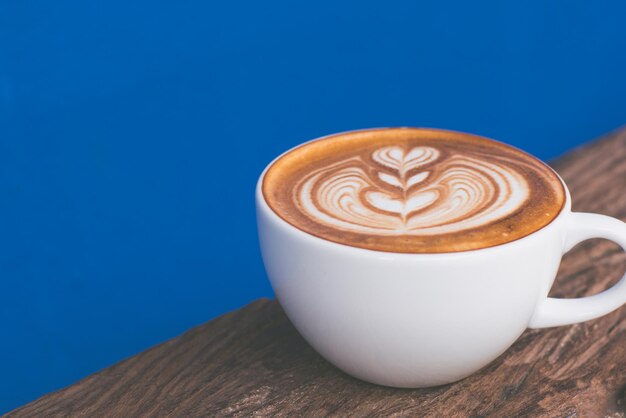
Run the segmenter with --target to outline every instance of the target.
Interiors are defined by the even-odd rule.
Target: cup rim
[[[275,221],[289,232],[316,243],[330,246],[342,251],[349,251],[364,252],[368,254],[386,255],[392,257],[429,257],[427,258],[458,256],[498,251],[504,247],[518,243],[522,243],[533,238],[538,234],[542,234],[560,221],[566,214],[571,212],[571,199],[570,192],[564,180],[551,166],[533,155],[512,145],[483,136],[445,129],[419,127],[400,126],[396,127],[380,127],[349,130],[322,136],[301,143],[283,152],[266,165],[259,177],[255,189],[255,196],[258,222],[258,212],[262,211],[266,213]],[[422,253],[398,252],[358,247],[329,240],[309,233],[293,225],[285,220],[269,206],[263,193],[263,181],[266,173],[274,163],[287,154],[307,144],[344,134],[390,129],[414,129],[468,135],[491,140],[515,149],[531,157],[549,169],[559,180],[564,191],[565,199],[557,214],[550,222],[538,229],[528,234],[513,240],[491,246],[466,250],[443,252]]]

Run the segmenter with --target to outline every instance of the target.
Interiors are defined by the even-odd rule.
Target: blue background
[[[547,159],[626,122],[626,8],[618,2],[557,1],[513,2],[420,1],[390,2],[329,2],[85,1],[28,2],[4,0],[0,8],[0,412],[11,409],[259,297],[273,295],[263,272],[256,239],[253,200],[254,182],[266,163],[279,153],[303,141],[337,131],[376,126],[409,125],[441,127],[473,132],[501,139]]]

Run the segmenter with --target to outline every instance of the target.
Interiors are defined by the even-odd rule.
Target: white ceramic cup
[[[514,343],[526,328],[542,328],[577,323],[605,315],[626,303],[626,275],[610,289],[592,296],[573,299],[547,298],[563,255],[579,242],[592,238],[606,238],[626,249],[626,223],[603,215],[571,212],[571,198],[566,186],[566,202],[560,214],[548,225],[524,238],[489,248],[452,253],[420,254],[393,253],[363,249],[331,242],[306,233],[285,222],[266,203],[261,190],[264,171],[257,185],[256,200],[258,231],[264,264],[275,293],[286,314],[303,337],[326,359],[347,373],[363,380],[382,385],[407,388],[427,387],[457,381],[480,369],[495,359]]]

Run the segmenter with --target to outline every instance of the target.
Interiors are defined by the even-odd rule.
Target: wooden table
[[[297,333],[275,301],[263,299],[190,330],[182,335],[90,376],[65,389],[49,394],[8,414],[13,417],[40,417],[231,416],[504,416],[590,417],[626,415],[626,307],[600,319],[577,325],[541,330],[529,330],[502,356],[482,371],[458,383],[430,389],[400,390],[367,384],[343,374],[317,355]],[[576,150],[553,162],[554,166],[571,188],[574,210],[598,212],[626,219],[626,128]],[[626,256],[614,243],[599,240],[582,243],[564,258],[552,296],[577,297],[594,294],[616,282],[624,271]]]

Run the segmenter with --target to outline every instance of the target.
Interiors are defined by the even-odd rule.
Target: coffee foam
[[[338,243],[369,249],[399,252],[450,252],[488,247],[517,239],[545,226],[558,214],[565,200],[562,183],[552,170],[534,158],[512,147],[487,139],[455,132],[410,128],[393,128],[340,134],[308,143],[289,152],[277,160],[266,173],[263,183],[263,194],[270,207],[282,218],[301,230]]]

